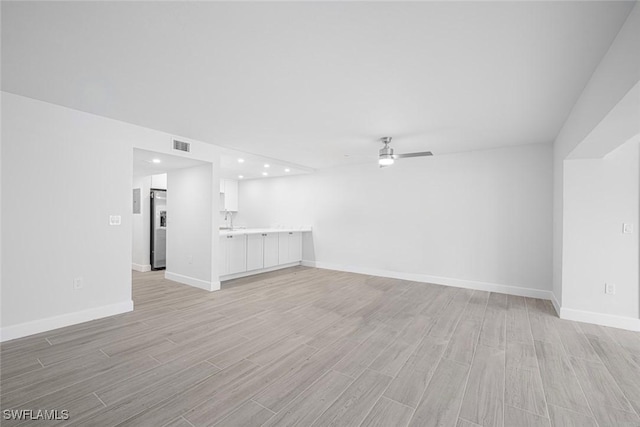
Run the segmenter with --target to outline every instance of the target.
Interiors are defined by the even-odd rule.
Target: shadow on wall
[[[302,259],[303,264],[308,263],[315,263],[316,259],[314,239],[314,232],[310,233],[302,233],[303,236]]]
[[[609,325],[637,329],[640,316],[640,240],[638,236],[638,223],[640,219],[640,134],[600,158],[566,160],[564,167],[564,201],[563,298],[562,317],[587,313],[591,316],[603,315],[618,318],[619,323]],[[581,320],[602,323],[595,318]]]

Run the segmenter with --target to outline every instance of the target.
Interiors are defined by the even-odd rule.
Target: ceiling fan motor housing
[[[393,157],[393,149],[386,144],[385,145],[385,146],[379,150],[379,154],[380,158],[390,158],[392,155]]]

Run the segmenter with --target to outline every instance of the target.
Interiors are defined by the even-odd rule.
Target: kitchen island
[[[302,247],[303,233],[310,233],[312,228],[246,228],[220,229],[220,249],[219,280],[223,281],[293,266],[300,265],[302,258]]]

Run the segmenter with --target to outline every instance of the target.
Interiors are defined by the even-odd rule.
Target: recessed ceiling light
[[[286,167],[285,172],[290,172],[290,170],[291,169],[287,168]]]
[[[262,172],[263,177],[264,176],[268,176],[268,173],[266,172]]]
[[[238,158],[237,162],[238,161],[240,163],[244,163],[244,159],[242,158]]]
[[[264,164],[265,169],[266,168],[269,168],[271,166],[268,164]]]
[[[243,179],[245,177],[242,175],[238,175],[239,180],[240,179]]]
[[[153,163],[157,163],[156,164],[161,162],[161,160],[156,158],[152,160]]]

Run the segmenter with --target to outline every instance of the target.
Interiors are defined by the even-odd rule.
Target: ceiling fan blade
[[[433,156],[432,152],[428,151],[424,152],[409,153],[403,154],[396,154],[392,155],[393,159],[405,158],[418,157],[429,156]]]

